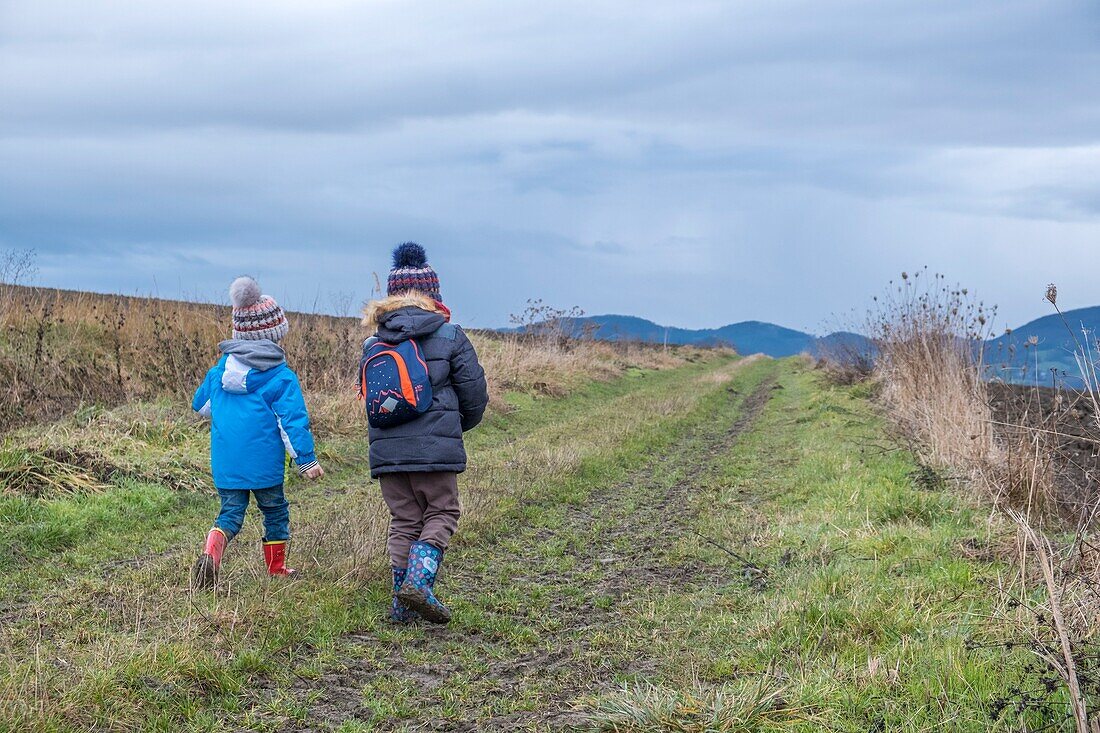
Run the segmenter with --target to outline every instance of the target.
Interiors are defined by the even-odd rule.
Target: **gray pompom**
[[[231,302],[235,308],[244,308],[252,306],[259,302],[262,297],[262,292],[259,285],[253,278],[246,276],[242,276],[233,281],[230,287],[229,292]]]

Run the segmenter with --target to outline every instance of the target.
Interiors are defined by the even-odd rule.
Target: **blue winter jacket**
[[[192,408],[211,419],[211,465],[215,487],[222,489],[256,489],[277,486],[284,482],[285,455],[291,455],[302,474],[317,463],[308,414],[297,376],[286,364],[283,349],[270,340],[234,340],[222,341],[219,347],[223,356],[209,372],[193,398]]]

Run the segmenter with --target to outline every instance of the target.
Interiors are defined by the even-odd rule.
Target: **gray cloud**
[[[214,294],[236,273],[254,271],[287,300],[305,308],[329,291],[369,294],[372,270],[385,270],[388,246],[407,238],[424,241],[460,314],[480,325],[500,324],[530,296],[692,326],[758,317],[810,328],[862,301],[895,272],[928,263],[1001,300],[1009,320],[1033,316],[1031,295],[1052,279],[1085,293],[1096,276],[1089,264],[1097,233],[1100,108],[1092,101],[1100,57],[1100,10],[1090,3],[993,0],[974,2],[614,2],[510,3],[196,2],[184,5],[11,0],[0,7],[0,246],[38,249],[44,282],[74,287]],[[1038,246],[1050,253],[1038,267],[1031,261]]]

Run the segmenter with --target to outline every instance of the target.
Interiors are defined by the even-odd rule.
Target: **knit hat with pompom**
[[[277,343],[287,334],[289,326],[285,313],[271,296],[263,294],[257,282],[251,277],[243,276],[238,278],[231,284],[229,292],[232,304],[233,338],[238,339],[253,340],[268,339]]]
[[[423,293],[437,301],[442,301],[438,275],[427,262],[426,252],[422,246],[413,242],[407,242],[396,247],[393,253],[393,268],[390,272],[387,285],[387,295],[391,296],[413,291]]]

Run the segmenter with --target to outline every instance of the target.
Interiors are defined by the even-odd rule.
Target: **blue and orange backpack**
[[[427,365],[416,341],[411,339],[395,344],[386,343],[373,336],[364,343],[359,372],[359,399],[364,400],[369,426],[377,428],[388,428],[411,421],[427,411],[432,406],[433,394]]]

